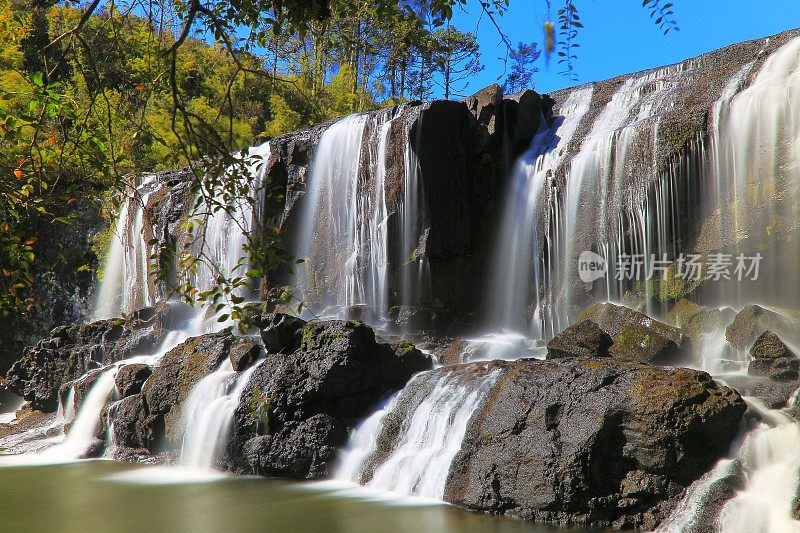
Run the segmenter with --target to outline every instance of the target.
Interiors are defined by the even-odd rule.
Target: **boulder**
[[[7,374],[7,385],[8,389],[30,401],[36,409],[52,413],[57,408],[59,392],[62,385],[82,377],[90,370],[125,359],[133,355],[152,351],[160,344],[166,334],[165,323],[169,318],[167,313],[162,314],[149,307],[124,319],[112,319],[71,326],[63,326],[53,329],[49,337],[26,349],[23,357],[14,364]]]
[[[501,87],[495,83],[480,90],[475,94],[464,99],[467,108],[477,121],[485,130],[485,134],[486,142],[498,133],[498,115],[500,115],[501,105],[503,101],[503,92]]]
[[[125,450],[122,454],[124,456],[131,455],[130,450],[141,450],[146,454],[157,445],[156,440],[157,436],[153,430],[152,421],[142,393],[126,397],[118,403],[113,427],[115,443],[120,451]]]
[[[218,368],[230,354],[231,348],[242,341],[227,329],[217,333],[190,338],[166,353],[147,379],[143,381],[140,392],[127,395],[117,404],[114,422],[114,435],[117,448],[115,456],[123,460],[151,457],[162,452],[169,454],[180,447],[183,434],[181,406],[198,382]],[[121,374],[128,366],[135,367],[139,365],[128,365],[119,370]],[[131,391],[136,389],[132,386],[127,389]],[[118,383],[121,377],[117,374]]]
[[[252,320],[253,324],[259,328],[262,340],[265,348],[268,353],[289,353],[297,349],[300,345],[302,338],[302,330],[306,323],[305,321],[297,317],[281,313],[268,313],[254,316]]]
[[[755,305],[747,305],[738,312],[726,331],[726,336],[730,344],[735,348],[744,350],[750,348],[751,344],[765,331],[773,331],[791,340],[796,340],[798,336],[797,332],[800,331],[800,318],[795,311],[778,312]]]
[[[227,329],[219,333],[207,334],[191,338],[166,353],[145,383],[141,393],[144,401],[144,420],[155,441],[165,440],[168,444],[176,445],[182,440],[181,405],[189,396],[194,386],[204,377],[215,371],[229,354],[231,348],[238,339],[232,335],[231,330]]]
[[[229,349],[229,358],[232,366],[235,371],[239,372],[244,370],[251,366],[261,355],[261,346],[253,340],[244,338],[238,338]]]
[[[714,382],[707,373],[687,369],[661,368],[638,362],[596,358],[571,360],[567,363],[529,360],[497,363],[505,371],[469,421],[460,452],[454,457],[444,493],[444,500],[472,510],[505,514],[527,519],[597,527],[654,528],[680,500],[685,490],[727,452],[737,432],[747,405],[736,392]],[[415,385],[439,378],[442,368],[414,381]]]
[[[118,371],[115,377],[115,382],[116,388],[122,398],[137,394],[141,391],[144,384],[147,379],[152,373],[151,367],[146,364],[138,363],[136,364],[128,364],[121,367]]]
[[[286,354],[271,354],[254,372],[240,400],[228,444],[228,467],[238,472],[303,479],[319,478],[330,475],[339,449],[346,443],[349,432],[364,417],[371,413],[379,401],[394,391],[402,388],[414,373],[431,368],[431,359],[406,341],[394,346],[376,341],[373,330],[363,323],[350,321],[311,321],[303,328],[301,345],[296,351]]]
[[[611,357],[661,365],[669,365],[677,363],[681,356],[681,347],[683,343],[683,336],[679,329],[660,322],[648,316],[628,308],[609,303],[592,305],[582,313],[577,322],[591,320],[613,339],[613,344],[608,350]]]
[[[506,117],[509,121],[508,128],[510,135],[510,142],[515,153],[520,153],[528,148],[533,138],[539,129],[544,113],[549,111],[548,106],[552,108],[553,102],[547,96],[543,96],[531,90],[527,90],[506,96],[504,100],[504,110]]]
[[[547,344],[547,359],[562,359],[580,357],[609,357],[609,349],[613,343],[613,339],[592,320],[585,320],[567,328],[552,339]]]
[[[734,375],[726,378],[726,383],[744,395],[759,398],[768,408],[777,409],[786,407],[800,384],[800,361],[791,349],[775,334],[769,331],[765,331],[756,340],[750,350],[751,360],[748,366],[748,375]]]

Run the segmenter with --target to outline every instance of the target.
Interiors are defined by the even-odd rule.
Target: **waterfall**
[[[210,190],[204,184],[199,192],[191,218],[201,222],[200,234],[195,233],[194,253],[203,260],[197,264],[197,272],[193,274],[193,286],[203,292],[217,285],[218,276],[230,278],[243,278],[248,268],[249,237],[257,228],[263,209],[262,204],[265,193],[263,183],[267,166],[271,153],[271,145],[267,142],[249,150],[240,165],[235,165],[226,172],[225,183]],[[211,213],[202,197],[212,198]],[[244,295],[241,287],[235,291],[240,297]]]
[[[761,66],[756,60],[740,65],[713,93],[706,133],[688,136],[676,145],[671,137],[682,90],[698,76],[713,70],[713,63],[705,57],[634,75],[599,88],[579,87],[565,92],[551,119],[544,120],[527,153],[519,159],[507,190],[502,222],[497,235],[488,325],[546,339],[567,326],[581,308],[593,301],[621,301],[630,291],[639,293],[648,313],[656,316],[664,311],[658,302],[660,280],[669,274],[662,264],[675,262],[680,254],[726,251],[733,255],[761,253],[775,276],[762,276],[758,283],[729,283],[721,279],[704,292],[719,306],[758,302],[791,307],[800,288],[795,262],[800,246],[790,233],[797,228],[795,203],[800,191],[800,123],[796,111],[800,106],[800,38],[795,38],[770,53]],[[603,282],[589,283],[578,279],[578,257],[585,252],[595,252],[609,269]],[[641,257],[638,280],[621,276],[621,256]],[[707,221],[701,228],[686,223]],[[762,302],[768,293],[774,302]]]
[[[46,460],[59,459],[68,460],[81,457],[97,439],[96,437],[100,424],[102,410],[115,390],[116,367],[103,372],[89,391],[83,401],[81,408],[78,412],[62,443],[47,449],[41,454]]]
[[[249,149],[240,169],[229,169],[227,179],[236,179],[234,195],[223,187],[199,191],[191,217],[201,229],[194,251],[203,258],[193,275],[193,281],[199,290],[208,290],[216,284],[219,275],[243,279],[248,266],[248,235],[256,230],[264,196],[263,180],[270,153],[269,143]],[[96,318],[110,318],[154,304],[156,294],[148,276],[148,258],[150,248],[145,241],[146,207],[150,196],[162,186],[157,180],[158,175],[148,175],[132,195],[126,197],[121,209],[99,293],[95,313]],[[218,323],[215,310],[207,305],[198,307],[193,317],[167,334],[159,347],[150,354],[139,354],[104,367],[101,374],[90,388],[78,412],[74,413],[74,385],[70,390],[66,404],[60,408],[54,424],[62,427],[75,418],[66,435],[43,443],[50,446],[31,459],[33,461],[72,460],[82,457],[95,442],[103,410],[115,393],[115,376],[122,365],[134,363],[156,365],[167,352],[193,336],[221,330],[231,322]],[[223,426],[229,413],[224,408],[234,401],[226,392],[210,403],[210,410],[202,414],[217,417],[204,424],[218,426],[211,435],[224,436]],[[232,392],[237,398],[252,370],[241,373],[241,382],[234,380],[237,388]],[[200,451],[189,451],[193,464],[200,464],[204,451],[202,445]],[[107,431],[113,431],[114,408],[110,408],[105,422]],[[209,213],[201,198],[204,194],[212,196],[214,204]],[[113,447],[112,435],[108,435],[107,450]],[[242,286],[233,293],[245,296]],[[208,377],[219,378],[220,370]],[[197,385],[206,388],[205,380]],[[205,443],[213,448],[214,443]]]
[[[543,275],[544,262],[539,257],[545,241],[541,233],[540,210],[542,196],[550,187],[554,169],[559,166],[582,118],[589,109],[593,91],[591,85],[574,90],[557,111],[558,119],[549,124],[542,116],[541,125],[528,150],[515,164],[504,208],[494,265],[490,320],[493,325],[527,333],[532,320],[528,313],[529,297],[534,294],[534,305],[538,308],[540,299],[539,286],[544,282]],[[533,323],[534,335],[541,335],[540,324]]]
[[[426,227],[424,199],[416,154],[407,139],[402,140],[403,155],[400,159],[394,147],[407,128],[408,114],[404,105],[370,115],[352,115],[337,121],[324,132],[315,151],[306,188],[307,197],[303,206],[301,231],[294,254],[306,261],[298,273],[295,284],[303,291],[304,299],[315,311],[324,315],[342,317],[356,316],[379,326],[387,324],[391,305],[407,305],[425,289],[428,266],[420,246]],[[396,214],[398,230],[390,231],[390,218]],[[403,191],[402,200],[393,196],[401,186]],[[398,279],[393,279],[399,269],[403,272]]]
[[[151,250],[145,241],[145,211],[149,198],[161,185],[156,183],[156,175],[151,174],[143,176],[143,181],[130,195],[126,195],[119,214],[103,271],[103,275],[94,307],[93,320],[99,320],[117,317],[151,305],[156,301],[148,275],[148,264]]]
[[[366,478],[366,486],[375,489],[442,500],[451,463],[460,449],[470,420],[498,378],[500,371],[494,371],[475,379],[466,379],[457,373],[449,373],[436,380],[431,391],[424,396],[412,412],[403,412],[407,402],[413,401],[418,386],[428,378],[428,373],[419,374],[382,410],[369,417],[353,434],[341,459],[335,478],[343,481],[360,482]],[[390,418],[397,417],[403,421],[394,446],[385,457],[381,456],[385,446],[383,430]]]
[[[783,411],[768,409],[755,399],[745,398],[749,408],[763,421],[747,432],[735,451],[732,459],[723,459],[713,469],[690,488],[685,498],[657,530],[661,533],[676,533],[684,531],[701,531],[705,530],[700,518],[709,497],[717,484],[732,478],[738,479],[739,486],[736,495],[723,504],[717,516],[705,518],[714,521],[714,530],[723,533],[751,532],[776,533],[793,533],[800,529],[800,521],[795,519],[795,508],[800,466],[800,423]]]
[[[219,447],[224,444],[232,424],[234,415],[242,393],[254,371],[263,360],[240,373],[233,370],[230,360],[226,359],[216,371],[199,381],[192,391],[183,408],[184,437],[181,453],[181,465],[198,468],[211,468],[219,452]]]

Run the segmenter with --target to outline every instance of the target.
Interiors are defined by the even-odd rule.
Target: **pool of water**
[[[9,466],[0,468],[0,531],[47,531],[92,532],[141,531],[150,533],[275,531],[284,533],[345,532],[414,533],[443,532],[554,533],[567,531],[513,519],[473,513],[444,504],[406,499],[396,500],[360,489],[325,483],[295,483],[259,478],[227,476],[126,464],[109,461],[84,461],[75,463],[40,466]]]

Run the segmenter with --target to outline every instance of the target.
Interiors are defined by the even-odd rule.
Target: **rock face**
[[[680,358],[680,352],[684,337],[678,329],[653,319],[629,308],[608,303],[592,305],[581,314],[578,323],[590,320],[611,337],[614,343],[608,350],[610,355],[617,358],[662,365],[676,364]]]
[[[760,399],[769,408],[778,409],[786,407],[794,393],[800,385],[800,361],[791,349],[775,334],[770,331],[764,331],[756,340],[750,350],[751,360],[748,366],[747,375],[738,375],[729,377],[726,382],[742,394]]]
[[[156,348],[165,335],[166,318],[158,318],[153,309],[145,309],[124,320],[108,320],[71,326],[62,326],[54,329],[48,338],[27,349],[23,357],[12,366],[7,375],[7,388],[30,401],[36,409],[51,413],[57,407],[59,390],[63,384],[76,380],[92,369],[127,358],[138,353],[146,353]]]
[[[454,457],[445,493],[446,501],[470,509],[543,521],[621,528],[652,528],[668,514],[689,486],[727,452],[747,406],[735,391],[716,384],[706,373],[685,369],[664,369],[640,363],[607,359],[575,359],[567,363],[531,361],[500,363],[506,369],[479,411],[472,417],[460,452]]]
[[[128,364],[121,367],[118,371],[115,377],[115,386],[121,397],[125,398],[131,395],[141,392],[143,385],[153,372],[149,365],[138,363],[140,364]]]
[[[286,353],[291,353],[300,347],[302,340],[302,332],[306,322],[299,318],[290,315],[279,313],[270,313],[253,316],[251,320],[259,330],[265,348],[267,352],[275,354]]]
[[[394,346],[376,342],[373,330],[361,322],[311,322],[301,328],[301,342],[294,351],[284,353],[270,352],[252,375],[235,414],[234,426],[225,447],[228,453],[222,465],[237,471],[302,479],[328,475],[338,450],[347,440],[348,432],[359,419],[369,414],[381,398],[402,387],[414,372],[430,368],[431,360],[406,342]],[[196,383],[212,372],[227,358],[244,370],[244,362],[255,352],[252,339],[234,337],[228,330],[192,338],[167,353],[145,382],[141,392],[127,396],[118,404],[114,427],[119,458],[137,458],[179,450],[183,433],[181,409]],[[297,323],[285,315],[263,315],[257,322],[262,324]]]
[[[379,400],[403,387],[413,373],[431,368],[431,361],[409,343],[401,343],[396,346],[378,343],[371,328],[359,322],[332,321],[308,323],[302,330],[302,345],[290,354],[272,354],[255,370],[237,408],[234,426],[228,445],[229,467],[243,473],[306,479],[320,478],[331,474],[338,449],[346,443],[349,431],[362,418],[370,414]]]
[[[548,342],[547,347],[547,359],[562,359],[580,357],[609,357],[609,349],[614,342],[610,335],[604,331],[592,320],[585,320],[567,328]]]
[[[795,311],[791,314],[783,314],[755,305],[747,305],[736,315],[733,321],[726,330],[726,338],[733,347],[740,349],[748,349],[755,340],[763,333],[768,330],[775,332],[788,338],[800,338],[797,333],[800,328],[800,318]]]

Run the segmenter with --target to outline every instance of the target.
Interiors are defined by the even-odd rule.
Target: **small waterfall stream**
[[[144,238],[145,210],[150,196],[161,186],[156,183],[156,175],[145,175],[141,184],[131,194],[127,195],[120,211],[104,267],[103,276],[95,303],[93,319],[98,320],[118,317],[122,313],[126,313],[152,305],[156,299],[152,285],[148,279],[148,264],[151,251]]]
[[[335,475],[336,479],[358,483],[366,480],[366,486],[373,489],[442,500],[452,460],[459,451],[470,420],[499,376],[500,371],[494,371],[475,379],[468,379],[456,374],[447,374],[436,381],[430,393],[423,398],[412,412],[403,413],[403,406],[415,392],[417,385],[428,376],[419,374],[382,410],[369,417],[353,434]],[[383,428],[388,418],[398,416],[405,418],[392,450],[384,457],[379,454]]]
[[[219,452],[219,447],[224,443],[232,423],[235,410],[238,405],[241,395],[250,378],[260,362],[239,373],[234,370],[229,359],[226,359],[216,371],[202,379],[195,387],[184,405],[183,420],[185,429],[181,455],[181,465],[198,468],[211,468]]]

